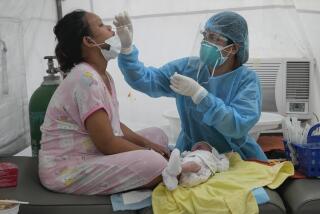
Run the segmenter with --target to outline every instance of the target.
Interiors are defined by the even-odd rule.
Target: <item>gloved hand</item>
[[[115,17],[113,23],[116,27],[116,32],[120,39],[121,43],[121,53],[128,54],[132,51],[132,50],[133,30],[131,21],[129,16],[126,11],[122,13],[120,13],[116,16]]]
[[[194,80],[191,78],[175,73],[170,79],[170,88],[175,92],[182,95],[187,96],[191,96],[192,99],[195,104],[198,104],[208,93],[206,89],[204,88]]]

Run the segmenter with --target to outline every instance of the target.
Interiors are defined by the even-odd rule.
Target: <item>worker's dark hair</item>
[[[90,36],[91,34],[87,20],[85,18],[86,11],[80,10],[76,10],[67,14],[61,19],[57,23],[54,28],[54,33],[58,42],[55,49],[55,53],[61,69],[64,72],[69,72],[71,68],[73,68],[75,64],[77,64],[83,61],[83,58],[81,48],[82,41],[84,36]]]

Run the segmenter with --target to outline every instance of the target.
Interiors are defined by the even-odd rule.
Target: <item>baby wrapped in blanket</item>
[[[207,143],[203,141],[197,143],[192,147],[191,151],[185,151],[180,156],[180,152],[178,149],[174,149],[170,157],[167,167],[163,171],[162,173],[164,185],[171,191],[177,188],[178,184],[185,187],[190,187],[195,186],[204,182],[208,180],[210,176],[214,175],[217,172],[221,172],[229,170],[229,161],[227,157],[223,154],[219,154],[217,150]]]

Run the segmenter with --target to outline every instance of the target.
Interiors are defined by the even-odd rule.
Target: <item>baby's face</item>
[[[192,147],[191,151],[199,150],[203,150],[211,152],[212,148],[206,143],[202,143],[201,142],[197,143]]]

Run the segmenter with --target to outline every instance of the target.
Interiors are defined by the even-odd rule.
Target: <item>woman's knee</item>
[[[166,167],[168,162],[167,161],[163,156],[156,152],[149,150],[151,151],[145,151],[144,153],[144,157],[146,161],[145,162],[144,170],[148,172],[159,172],[159,176],[161,174],[162,170]]]
[[[146,167],[144,167],[144,174],[148,175],[152,175],[152,176],[148,178],[152,178],[149,183],[146,184],[142,187],[147,188],[153,188],[157,186],[162,180],[162,175],[161,175],[163,170],[167,165],[168,162],[167,161],[163,156],[156,152],[152,151],[147,151],[145,152],[146,158],[150,158]]]
[[[168,137],[165,132],[161,129],[157,127],[149,127],[151,128],[142,129],[144,130],[139,130],[137,133],[141,135],[151,141],[160,145],[167,146],[169,141]]]

